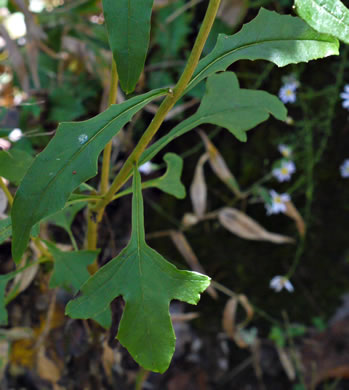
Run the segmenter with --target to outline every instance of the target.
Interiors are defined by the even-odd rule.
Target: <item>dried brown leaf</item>
[[[194,225],[198,223],[200,219],[194,214],[192,213],[185,213],[182,220],[182,224],[184,228],[187,228]]]
[[[34,333],[33,329],[24,327],[14,327],[10,329],[0,329],[0,335],[10,341],[13,341],[21,339],[30,339],[34,337]]]
[[[153,9],[156,10],[164,7],[178,0],[154,0],[154,2]]]
[[[236,333],[235,322],[235,317],[238,303],[238,299],[236,295],[235,297],[231,297],[227,302],[224,309],[222,322],[223,328],[227,335],[232,339],[234,339],[235,331]]]
[[[286,349],[280,348],[282,347],[277,347],[277,351],[279,356],[280,361],[289,379],[289,380],[294,381],[296,377],[296,373],[295,368],[289,356],[285,350]]]
[[[116,361],[113,349],[109,346],[107,341],[106,339],[103,343],[103,348],[102,361],[103,367],[109,382],[112,383],[112,368]]]
[[[291,201],[287,201],[289,202],[285,202],[286,208],[285,214],[289,217],[295,221],[299,234],[303,237],[305,233],[306,229],[306,226],[304,221],[302,217],[294,205]]]
[[[186,313],[177,313],[171,314],[171,320],[174,322],[183,322],[190,321],[199,317],[200,315],[199,313],[195,312],[188,312]]]
[[[200,158],[197,164],[195,171],[194,177],[192,183],[190,187],[190,195],[194,211],[196,215],[200,218],[202,218],[206,210],[207,194],[207,188],[205,180],[203,167],[205,163],[209,157],[207,153],[204,153]]]
[[[23,13],[25,18],[25,22],[27,30],[26,39],[26,44],[27,60],[34,84],[35,88],[38,89],[40,88],[40,81],[38,73],[39,46],[39,42],[47,37],[45,33],[41,27],[37,24],[34,16],[29,10],[27,4],[24,0],[14,0],[15,4],[20,8]]]
[[[61,378],[62,370],[58,365],[57,363],[50,359],[46,356],[45,350],[43,347],[39,349],[37,356],[37,362],[36,360],[37,366],[36,366],[38,374],[41,378],[48,381],[54,385],[56,385],[59,379]]]
[[[246,348],[249,346],[243,339],[240,334],[240,332],[251,320],[253,316],[254,311],[246,296],[242,294],[230,298],[227,302],[224,309],[223,314],[222,322],[223,328],[227,335],[241,348]],[[246,317],[244,321],[236,325],[236,314],[239,303],[245,311]]]
[[[243,197],[243,194],[241,194],[238,184],[234,176],[229,169],[224,159],[217,149],[209,139],[203,131],[199,130],[199,134],[203,140],[207,152],[209,156],[209,162],[212,169],[218,178],[228,186],[228,188],[232,190],[234,194],[238,197]]]
[[[269,232],[266,230],[259,224],[251,218],[242,212],[236,209],[227,207],[220,210],[218,214],[218,218],[223,227],[224,227],[231,232],[242,238],[252,240],[259,240],[268,241],[279,244],[286,243],[293,243],[294,239],[290,237]]]
[[[17,274],[13,281],[12,289],[15,290],[17,295],[27,289],[35,277],[39,269],[39,265],[35,264],[21,272],[22,273]],[[22,261],[20,266],[24,266],[26,261],[26,256],[24,256]]]
[[[28,93],[29,91],[29,77],[28,73],[23,56],[17,45],[15,41],[11,39],[4,25],[0,23],[0,34],[6,42],[6,47],[9,53],[9,57],[15,71],[17,75],[22,90]]]
[[[202,274],[206,274],[206,273],[192,249],[189,243],[183,233],[179,231],[172,231],[170,236],[174,244],[178,250],[182,255],[189,265],[191,269]],[[215,289],[211,286],[207,287],[207,291],[211,296],[212,298],[217,299],[218,295]]]
[[[9,356],[10,344],[8,340],[0,340],[0,380],[2,380],[5,372],[5,370],[9,360]]]
[[[237,26],[242,20],[246,14],[248,9],[248,0],[222,0],[220,7],[218,11],[217,16],[232,28]]]

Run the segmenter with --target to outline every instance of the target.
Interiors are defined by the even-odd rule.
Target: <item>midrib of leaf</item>
[[[299,42],[297,41],[305,42],[309,41],[310,42],[319,42],[328,43],[330,42],[305,39],[268,39],[261,41],[248,44],[235,48],[230,51],[226,53],[225,53],[211,62],[204,68],[194,77],[192,79],[189,83],[186,89],[186,91],[188,91],[193,83],[197,80],[198,77],[210,67],[214,65],[217,62],[229,55],[233,54],[239,50],[241,50],[266,43],[275,42]],[[204,57],[202,60],[206,59]],[[234,63],[235,61],[231,62]]]
[[[63,264],[68,271],[70,271],[70,272],[73,276],[74,279],[79,283],[80,283],[80,280],[78,279],[73,271],[73,269],[68,266],[70,265],[66,264],[70,262],[63,261]]]
[[[71,156],[57,173],[58,174],[54,175],[45,188],[42,192],[41,199],[56,181],[56,180],[61,174],[90,144],[92,142],[109,126],[112,125],[115,120],[119,119],[121,115],[127,114],[130,111],[134,109],[138,106],[144,104],[144,101],[142,101],[128,108],[120,113],[107,124],[104,126],[94,135],[81,147]],[[31,223],[32,218],[35,213],[34,207],[30,215],[30,219],[27,219],[28,222],[25,224],[26,230]],[[156,96],[154,95],[145,100],[147,101],[150,100]],[[70,123],[68,122],[62,122],[65,123]]]
[[[145,298],[144,283],[142,283],[143,273],[142,266],[146,260],[147,261],[153,262],[150,250],[148,254],[148,247],[145,241],[144,232],[144,227],[143,204],[141,182],[140,174],[139,174],[137,166],[134,166],[133,171],[133,204],[136,210],[136,217],[135,219],[136,225],[131,228],[136,230],[137,250],[138,258],[139,280],[141,290],[142,298],[141,304],[143,312],[146,307],[145,302]],[[151,331],[149,321],[146,320],[146,332],[150,341],[151,339]],[[152,359],[154,362],[154,347],[152,342],[149,342],[151,353]],[[146,319],[152,318],[152,313],[146,313]]]
[[[145,299],[144,286],[142,282],[141,283],[143,273],[142,268],[142,251],[143,245],[146,249],[146,244],[144,238],[144,233],[141,238],[141,231],[144,222],[142,216],[142,201],[141,196],[142,192],[139,173],[135,171],[138,169],[136,165],[134,168],[133,181],[134,179],[133,192],[134,200],[136,208],[136,227],[135,225],[136,233],[137,245],[138,265],[142,298],[142,305],[143,311],[146,306],[144,301]],[[149,335],[151,334],[149,325],[149,321],[146,321],[146,331],[150,341]],[[154,355],[152,342],[150,343],[151,353],[152,357]],[[145,318],[151,318],[151,313],[147,313]]]
[[[128,57],[128,64],[130,63],[129,58],[130,60],[130,48],[131,44],[130,29],[130,23],[129,23],[131,16],[130,17],[131,10],[131,6],[130,4],[131,0],[128,0],[128,9],[127,28],[127,37],[128,43],[127,47]],[[129,85],[130,73],[130,66],[128,66],[127,69],[127,86]]]
[[[326,8],[326,4],[324,5],[319,5],[316,1],[312,0],[310,0],[314,5],[315,3],[315,8],[317,8],[320,14],[324,11],[329,15],[333,17],[335,20],[339,22],[339,24],[343,24],[347,29],[349,27],[347,24],[343,23],[343,20],[342,20],[334,14],[328,9]],[[347,10],[349,11],[348,8]]]
[[[142,307],[144,311],[146,306],[144,300],[144,287],[143,283],[141,283],[142,295]],[[149,340],[151,340],[150,336],[151,332],[149,324],[149,321],[146,321],[146,329]],[[150,342],[149,344],[151,349],[152,360],[154,361],[153,357],[154,355],[154,348],[153,343]],[[141,254],[139,254],[139,263],[140,277],[142,277],[141,257]],[[152,313],[147,313],[146,316],[147,320],[148,319],[152,318]],[[144,251],[145,256],[143,257],[146,257],[146,251]]]

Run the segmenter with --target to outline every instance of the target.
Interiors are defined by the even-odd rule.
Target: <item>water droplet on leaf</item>
[[[86,143],[88,139],[88,135],[86,134],[80,134],[78,138],[78,142],[82,145]]]

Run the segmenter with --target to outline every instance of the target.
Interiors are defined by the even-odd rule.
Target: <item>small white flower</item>
[[[11,39],[16,40],[26,35],[27,31],[24,14],[20,12],[15,12],[5,17],[7,18],[2,21],[4,27],[5,27]]]
[[[298,84],[294,83],[289,83],[282,86],[279,91],[279,97],[283,103],[294,103],[296,100],[296,90],[298,86]]]
[[[39,13],[43,11],[45,7],[45,2],[41,0],[29,0],[29,7],[28,7],[30,11],[35,13]]]
[[[9,134],[8,137],[11,142],[15,142],[19,141],[22,137],[23,135],[22,131],[18,128],[14,128]]]
[[[29,96],[26,93],[17,89],[14,89],[14,97],[13,101],[14,105],[19,105]]]
[[[12,81],[13,77],[12,74],[5,71],[0,76],[0,86],[2,90],[7,84],[8,84]]]
[[[285,212],[287,208],[285,203],[289,201],[290,201],[290,196],[287,194],[278,194],[276,191],[272,190],[270,192],[271,200],[271,204],[266,204],[265,206],[267,211],[267,215],[276,214]]]
[[[291,147],[288,146],[284,144],[280,144],[279,146],[278,144],[278,149],[280,153],[281,153],[283,157],[288,158],[292,155],[292,151]]]
[[[145,174],[147,175],[154,171],[156,167],[157,166],[149,161],[143,164],[138,168],[140,172]]]
[[[291,179],[291,175],[296,171],[295,165],[293,161],[287,160],[289,161],[283,161],[280,168],[276,168],[271,171],[273,175],[279,182],[288,181]]]
[[[349,159],[348,159],[344,160],[344,161],[340,167],[340,172],[342,177],[345,178],[349,178]]]
[[[348,84],[344,86],[344,92],[340,94],[340,96],[343,100],[342,105],[342,107],[348,109],[349,111],[349,84]]]
[[[274,277],[273,277],[271,281],[270,282],[270,288],[274,289],[277,292],[279,292],[284,288],[290,292],[294,292],[294,288],[291,282],[286,277],[280,276],[279,275]]]

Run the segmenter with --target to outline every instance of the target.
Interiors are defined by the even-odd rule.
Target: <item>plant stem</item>
[[[69,230],[68,233],[70,239],[72,244],[75,251],[78,251],[78,247],[74,236],[71,230]]]
[[[87,249],[91,250],[95,250],[97,246],[98,232],[98,225],[102,218],[104,208],[99,209],[98,220],[93,212],[89,206],[87,220],[88,220],[87,235]],[[109,183],[110,162],[112,147],[112,139],[106,146],[103,153],[103,157],[101,177],[100,193],[103,195],[108,191]],[[111,105],[116,103],[118,82],[118,77],[115,60],[112,60],[111,77],[111,84],[109,94],[108,103],[108,107]],[[95,262],[88,267],[90,273],[93,274],[98,270],[98,264],[96,260]]]
[[[111,201],[114,195],[122,186],[126,182],[132,171],[133,165],[138,162],[141,155],[162,124],[167,114],[179,99],[184,91],[190,80],[200,59],[201,54],[214,21],[220,4],[220,0],[210,0],[204,19],[187,63],[185,68],[178,82],[172,91],[165,99],[160,106],[155,116],[133,151],[126,161],[119,173],[114,180],[112,184],[102,200],[98,202],[95,207],[95,211],[99,211],[105,208],[107,204]],[[101,220],[101,215],[99,212],[97,220]]]
[[[106,146],[103,153],[103,159],[101,177],[100,193],[103,195],[108,191],[109,184],[110,160],[112,148],[112,139]],[[112,63],[111,80],[111,84],[108,101],[108,107],[111,105],[116,103],[117,96],[118,78],[117,70],[115,61],[113,59]]]
[[[13,197],[7,187],[2,177],[0,177],[0,187],[3,191],[8,200],[9,205],[12,207],[13,201]]]
[[[32,241],[37,248],[41,253],[42,255],[47,257],[51,259],[53,259],[53,256],[51,254],[42,243],[40,238],[38,237],[31,237]]]

